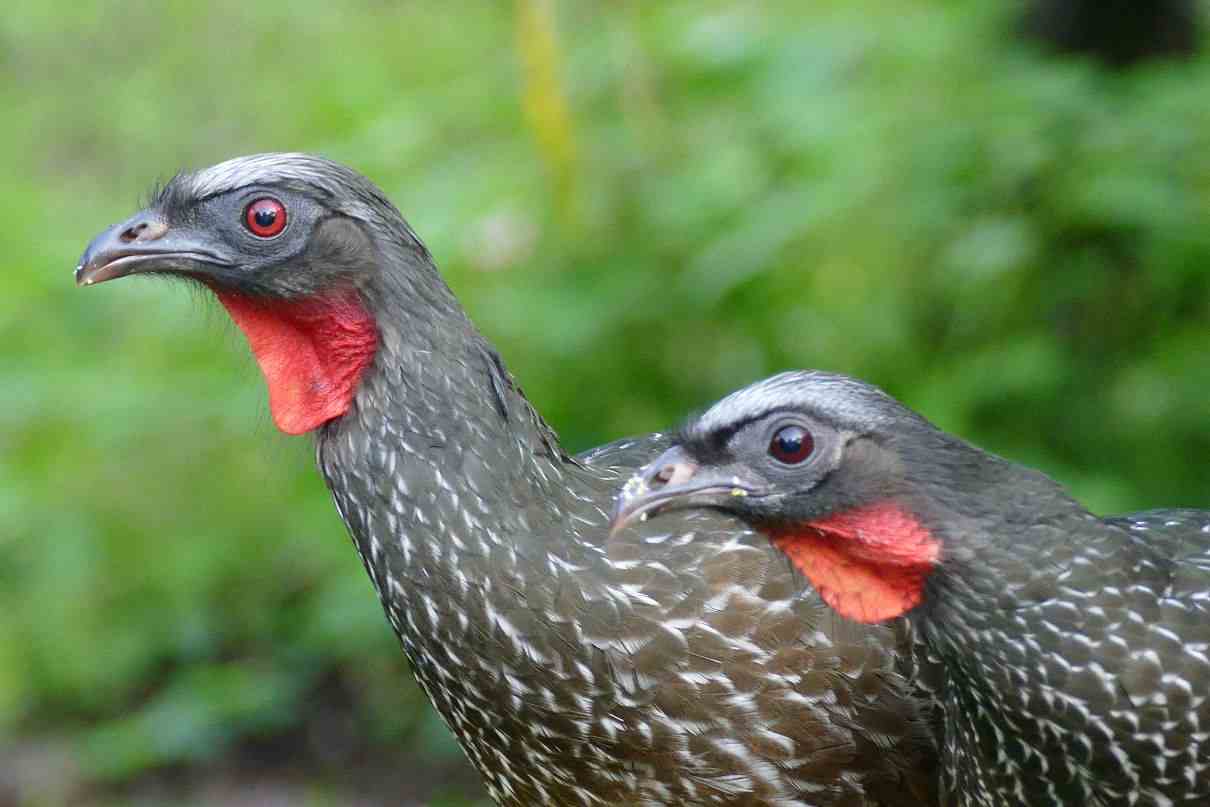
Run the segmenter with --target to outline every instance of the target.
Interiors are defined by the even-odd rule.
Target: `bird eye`
[[[814,440],[810,432],[800,426],[790,425],[781,428],[772,437],[768,451],[772,457],[782,463],[789,465],[795,465],[803,462],[812,454],[814,447]]]
[[[256,200],[249,204],[245,212],[245,225],[250,232],[260,238],[271,238],[281,233],[285,227],[287,219],[286,211],[284,205],[276,199],[269,197],[265,197]]]

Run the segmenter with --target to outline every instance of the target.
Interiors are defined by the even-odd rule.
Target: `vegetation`
[[[307,440],[278,436],[267,414],[263,385],[239,334],[210,300],[140,279],[76,291],[70,270],[92,234],[134,211],[144,187],[176,170],[260,150],[310,150],[350,163],[380,183],[432,249],[455,291],[572,450],[672,424],[733,388],[785,368],[811,366],[852,373],[880,384],[951,431],[1054,475],[1100,512],[1164,505],[1207,506],[1210,366],[1210,60],[1114,71],[1040,54],[1020,40],[1001,2],[571,2],[245,3],[135,5],[92,0],[61,8],[19,0],[0,15],[0,144],[10,160],[0,201],[6,279],[0,317],[0,803],[116,803],[184,790],[212,804],[268,776],[296,801],[337,804],[410,794],[430,804],[459,805],[482,796],[415,686],[319,479]]]

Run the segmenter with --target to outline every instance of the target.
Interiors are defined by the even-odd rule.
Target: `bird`
[[[615,505],[613,528],[621,532],[643,519],[701,509],[736,515],[781,550],[835,611],[864,624],[907,617],[915,629],[919,689],[932,693],[942,712],[941,797],[957,805],[1210,805],[1210,510],[1162,509],[1098,518],[1043,473],[999,458],[939,429],[876,387],[846,376],[820,371],[791,371],[765,379],[725,397],[675,433],[670,447],[626,484]]]
[[[917,693],[909,624],[864,625],[836,616],[768,543],[733,517],[690,512],[654,526],[610,533],[610,514],[619,486],[670,445],[666,432],[627,438],[572,456],[530,403],[495,349],[471,322],[410,225],[371,180],[341,164],[314,155],[275,153],[241,157],[171,178],[145,209],[95,236],[74,272],[83,286],[139,273],[188,279],[214,295],[244,335],[266,381],[272,419],[285,434],[313,434],[318,466],[417,681],[480,774],[489,796],[499,805],[695,805],[856,807],[936,804],[937,718],[933,701]]]

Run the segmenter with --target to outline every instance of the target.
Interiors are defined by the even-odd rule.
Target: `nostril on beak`
[[[167,227],[164,223],[157,220],[143,220],[131,225],[122,231],[117,238],[123,243],[132,243],[138,241],[146,242],[158,239],[167,231]]]
[[[653,472],[649,474],[647,482],[648,486],[653,489],[671,485],[678,485],[686,482],[697,472],[697,465],[691,462],[683,461],[665,463]]]

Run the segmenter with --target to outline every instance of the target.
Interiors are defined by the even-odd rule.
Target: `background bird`
[[[668,445],[660,434],[614,443],[575,458],[568,456],[440,278],[425,248],[388,200],[366,179],[339,164],[301,154],[268,154],[237,159],[171,180],[147,209],[97,236],[82,257],[76,280],[86,285],[140,272],[189,278],[214,292],[244,333],[267,382],[272,419],[287,433],[314,432],[320,468],[419,682],[500,804],[839,805],[932,803],[934,748],[928,702],[911,692],[912,661],[907,626],[861,626],[833,617],[768,544],[731,518],[703,513],[610,538],[607,511],[621,482]]]
[[[617,527],[659,510],[706,507],[736,515],[772,539],[837,612],[869,624],[907,614],[920,631],[919,658],[940,658],[942,669],[923,666],[919,685],[937,695],[945,712],[944,766],[947,795],[968,805],[1204,804],[1210,796],[1210,510],[1160,510],[1098,519],[1043,474],[992,456],[940,430],[875,387],[850,378],[816,371],[781,374],[724,398],[675,437],[673,446],[639,475],[618,503]]]

